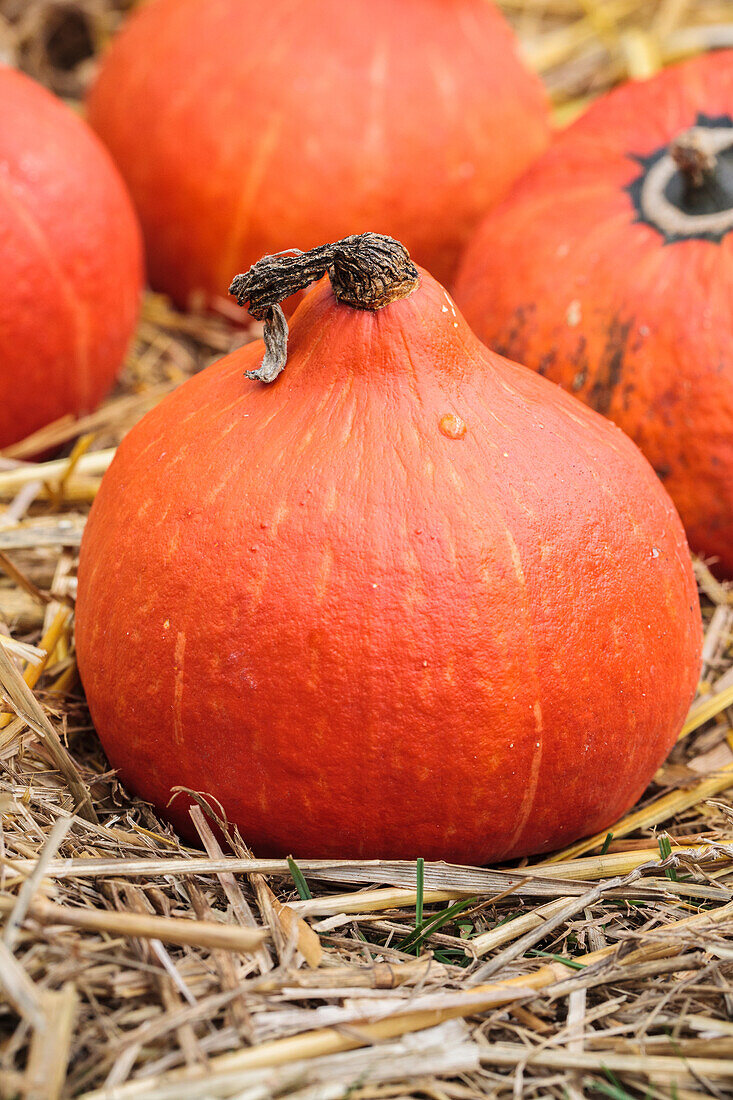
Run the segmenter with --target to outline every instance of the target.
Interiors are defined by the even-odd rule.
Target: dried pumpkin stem
[[[710,148],[705,139],[705,132],[701,128],[693,127],[678,136],[670,145],[669,152],[678,169],[684,176],[687,188],[699,188],[714,173],[717,163],[716,153]]]
[[[390,237],[374,233],[363,233],[301,253],[296,250],[264,257],[246,272],[235,277],[229,289],[241,306],[247,305],[250,315],[264,322],[265,354],[259,369],[246,372],[247,377],[271,383],[279,374],[286,364],[288,325],[279,303],[328,273],[335,296],[339,301],[356,309],[375,311],[411,294],[419,285],[419,274],[404,246]]]

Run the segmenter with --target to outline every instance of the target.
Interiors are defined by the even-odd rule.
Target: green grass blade
[[[469,898],[452,904],[435,915],[422,925],[422,927],[409,934],[398,946],[399,950],[406,951],[417,951],[429,936],[451,921],[461,912],[470,905],[475,904],[476,898]]]
[[[658,837],[658,843],[659,849],[662,859],[667,859],[672,853],[671,842],[668,834],[663,834]],[[665,869],[665,874],[671,881],[677,881],[677,874],[674,868],[670,867]]]
[[[566,957],[561,955],[536,949],[533,949],[527,952],[527,956],[532,957],[537,957],[548,958],[563,964],[572,969],[583,970],[586,964],[571,958]]]
[[[308,900],[312,899],[312,894],[304,877],[300,869],[295,862],[292,856],[288,856],[287,861],[294,884],[301,900]]]
[[[416,872],[416,911],[415,926],[417,931],[422,928],[423,920],[424,879],[424,858],[421,857],[417,859]]]

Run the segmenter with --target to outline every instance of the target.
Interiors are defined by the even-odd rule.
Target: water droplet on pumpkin
[[[439,424],[439,428],[442,434],[448,438],[455,439],[460,439],[465,436],[467,429],[466,423],[457,414],[451,413],[447,413],[441,417]]]

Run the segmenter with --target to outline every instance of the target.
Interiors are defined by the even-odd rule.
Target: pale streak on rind
[[[408,575],[404,583],[403,598],[405,606],[411,613],[419,609],[427,606],[429,598],[424,581],[421,564],[418,556],[412,548],[408,537],[405,541],[404,562]]]
[[[334,555],[332,547],[327,543],[323,548],[318,575],[316,579],[315,588],[315,593],[316,599],[319,604],[323,603],[327,592],[330,575],[334,560]]]
[[[183,630],[177,633],[174,657],[174,703],[173,712],[174,738],[177,744],[182,744],[183,740],[182,705],[184,685],[184,676],[186,635]]]
[[[242,242],[246,238],[255,205],[254,201],[258,190],[262,184],[268,163],[276,149],[285,118],[285,112],[281,109],[270,118],[267,128],[263,130],[257,149],[250,161],[250,170],[241,188],[240,196],[232,223],[233,227],[230,243],[222,263],[222,286],[226,286],[233,276],[238,262],[238,257],[242,250]]]
[[[266,557],[260,557],[261,566],[255,582],[249,590],[250,601],[249,606],[250,612],[258,607],[261,602],[269,569],[268,561]]]
[[[335,512],[338,504],[338,492],[335,485],[330,485],[325,493],[323,501],[323,512],[324,518],[329,516]]]
[[[281,524],[288,516],[291,510],[285,502],[281,501],[277,506],[270,522],[270,533],[272,537],[276,536]]]
[[[367,115],[367,123],[362,145],[364,152],[364,162],[370,165],[384,164],[386,147],[385,134],[385,123],[391,109],[391,102],[387,93],[387,82],[389,47],[389,42],[386,38],[377,42],[369,69],[369,83],[371,87],[370,103]],[[373,175],[373,170],[369,175],[370,179]]]
[[[532,625],[527,598],[527,588],[525,575],[516,543],[507,527],[506,536],[509,543],[512,561],[525,607],[525,613],[527,624],[527,650],[536,698],[533,707],[533,711],[537,739],[525,792],[519,812],[517,827],[508,842],[506,850],[510,851],[517,843],[533,810],[538,787],[543,745],[543,734],[544,730],[541,706],[539,700],[539,684],[536,653],[531,634]]]

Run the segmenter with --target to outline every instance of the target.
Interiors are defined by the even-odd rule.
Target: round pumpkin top
[[[3,288],[0,297],[0,447],[9,444],[68,412],[90,411],[112,384],[132,334],[142,291],[142,261],[140,231],[124,185],[100,139],[69,108],[31,79],[11,68],[0,65],[0,275]]]
[[[694,549],[718,557],[724,570],[733,572],[733,51],[722,51],[675,66],[644,82],[627,84],[600,100],[562,134],[513,189],[506,201],[486,218],[467,250],[454,288],[457,299],[476,333],[490,345],[558,382],[622,426],[644,451],[677,503]]]
[[[418,856],[480,862],[551,847],[605,826],[634,802],[676,738],[694,690],[699,665],[700,617],[685,536],[668,496],[637,448],[614,426],[539,377],[489,352],[473,336],[448,294],[429,274],[400,268],[403,296],[378,309],[355,308],[337,299],[327,278],[310,291],[293,317],[284,370],[268,385],[244,376],[261,370],[263,343],[248,345],[192,378],[147,415],[124,439],[91,510],[81,550],[77,615],[78,661],[95,725],[120,775],[188,832],[185,800],[168,805],[175,784],[213,793],[257,853]]]
[[[152,0],[128,20],[106,55],[89,101],[89,120],[110,148],[131,189],[147,238],[150,281],[183,304],[195,290],[212,297],[223,294],[233,272],[250,266],[264,254],[296,246],[302,249],[372,228],[403,239],[417,259],[445,280],[453,275],[460,250],[480,217],[547,143],[549,132],[546,98],[540,82],[519,60],[513,32],[489,0],[234,0]]]

